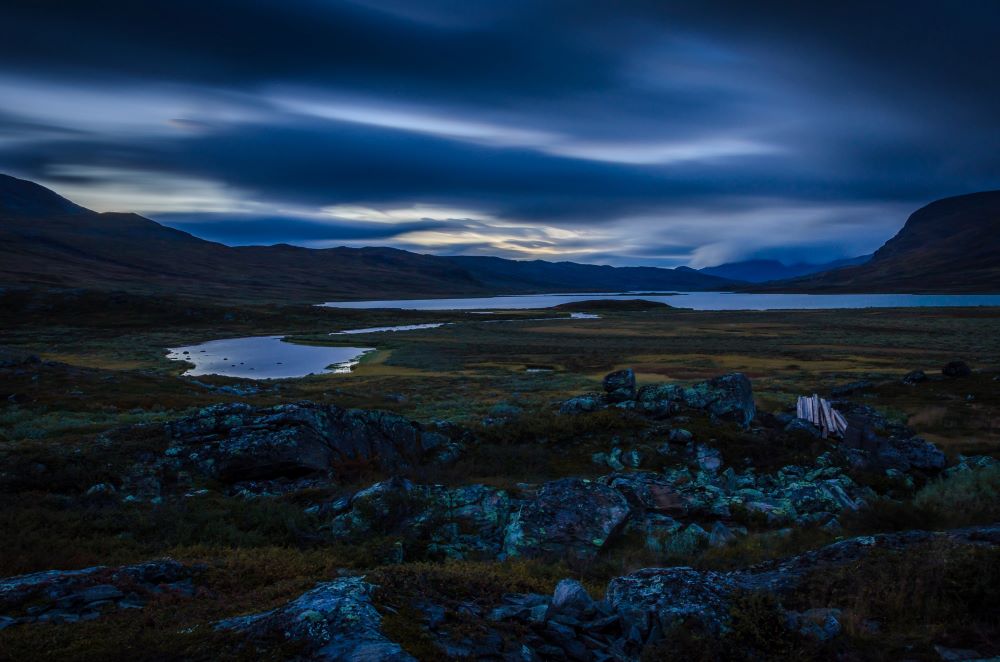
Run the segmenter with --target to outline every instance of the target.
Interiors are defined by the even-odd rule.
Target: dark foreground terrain
[[[574,304],[571,310],[517,311],[495,315],[210,304],[201,301],[68,291],[5,290],[0,296],[0,532],[0,658],[14,660],[314,659],[339,660],[982,659],[1000,654],[1000,310],[984,308],[734,313],[686,311],[651,305]],[[165,360],[165,347],[217,338],[281,333],[299,342],[377,346],[353,372],[270,382],[181,375],[185,365]],[[794,414],[796,397],[818,393],[849,420],[846,434],[828,437]],[[449,326],[400,333],[329,336],[331,330],[448,321]],[[600,319],[567,319],[569,313],[590,310]]]

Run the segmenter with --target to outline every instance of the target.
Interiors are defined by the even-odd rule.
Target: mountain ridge
[[[698,269],[700,273],[753,283],[760,283],[777,280],[784,280],[864,263],[871,259],[872,254],[848,258],[844,258],[823,263],[807,263],[801,262],[788,265],[774,259],[755,259],[724,263],[719,265]]]
[[[572,263],[525,263],[501,258],[469,259],[427,255],[386,247],[312,249],[284,244],[232,247],[209,241],[131,213],[98,213],[84,208],[35,183],[0,174],[0,283],[74,288],[105,289],[200,296],[319,302],[339,299],[406,298],[542,293],[560,289],[576,291],[615,291],[624,289],[707,290],[732,286],[732,281],[682,270],[651,268],[622,268]]]
[[[873,254],[872,259],[861,265],[851,266],[790,280],[779,281],[743,288],[747,291],[774,292],[851,292],[1000,293],[1000,189],[948,197],[931,202],[912,213],[900,231]]]

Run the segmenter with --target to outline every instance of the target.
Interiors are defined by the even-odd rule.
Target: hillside
[[[899,232],[879,249],[867,263],[792,280],[767,284],[753,289],[759,291],[804,292],[936,292],[943,293],[1000,292],[1000,191],[989,191],[946,198],[931,203],[913,213]]]
[[[570,263],[522,262],[497,258],[453,258],[425,255],[389,248],[352,248],[310,249],[286,245],[231,247],[201,239],[134,214],[98,213],[82,208],[33,182],[0,175],[0,283],[129,291],[243,299],[318,301],[355,298],[394,298],[528,293],[558,290],[599,291],[638,289],[709,290],[728,286],[731,282],[684,269],[626,269]]]
[[[734,262],[698,269],[700,273],[729,279],[755,283],[760,283],[769,281],[790,279],[840,268],[864,263],[871,259],[872,255],[866,255],[816,264],[806,263],[798,263],[787,265],[777,260],[763,259],[757,259]]]

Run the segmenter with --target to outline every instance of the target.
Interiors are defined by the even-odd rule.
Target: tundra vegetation
[[[343,309],[222,303],[137,295],[7,289],[0,293],[0,578],[0,659],[346,659],[351,651],[378,659],[960,659],[1000,655],[1000,308],[704,312],[654,305],[574,304],[571,310],[503,311],[487,316],[462,312]],[[352,372],[274,381],[182,376],[185,365],[166,359],[165,348],[216,338],[285,333],[296,343],[377,346]],[[826,438],[794,414],[797,396],[815,394],[830,400],[851,424],[844,438]],[[330,336],[343,329],[452,321],[452,325],[394,333]],[[600,318],[566,319],[588,309]]]

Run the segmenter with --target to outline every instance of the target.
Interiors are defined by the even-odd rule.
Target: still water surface
[[[1000,306],[1000,294],[959,294],[951,295],[929,294],[768,294],[713,292],[691,292],[687,293],[600,293],[520,295],[470,298],[328,302],[324,306],[346,308],[387,308],[429,310],[527,309],[546,308],[557,305],[600,298],[642,299],[663,302],[675,307],[703,310],[769,310],[792,309],[826,309],[900,307],[945,307]]]
[[[282,341],[283,336],[258,336],[210,341],[204,343],[168,349],[167,359],[191,362],[195,366],[186,372],[185,376],[216,375],[256,379],[279,379],[305,376],[311,374],[349,372],[362,355],[374,349],[366,347],[330,347],[303,345]]]

